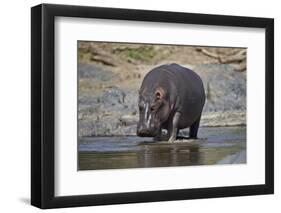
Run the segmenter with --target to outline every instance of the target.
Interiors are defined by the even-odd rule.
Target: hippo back
[[[141,89],[152,90],[159,86],[165,89],[169,97],[169,101],[173,103],[175,110],[181,112],[182,116],[180,122],[180,128],[185,128],[189,126],[200,117],[202,112],[205,101],[205,93],[203,83],[200,77],[193,71],[187,68],[181,66],[177,64],[167,64],[155,68],[148,73],[144,79]]]

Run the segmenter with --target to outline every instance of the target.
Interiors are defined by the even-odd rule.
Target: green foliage
[[[142,62],[146,62],[148,63],[152,61],[157,55],[157,50],[151,45],[143,45],[139,46],[134,45],[130,46],[126,45],[127,46],[121,45],[118,46],[120,47],[116,47],[113,51],[113,54],[122,58],[125,58],[128,62],[133,63]]]
[[[150,61],[156,54],[156,52],[152,46],[142,46],[138,48],[128,48],[124,50],[125,55],[130,59],[142,61]]]

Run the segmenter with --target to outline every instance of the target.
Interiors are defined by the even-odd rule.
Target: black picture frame
[[[98,7],[74,6],[46,4],[42,4],[31,8],[31,204],[37,207],[45,209],[50,208],[70,207],[114,204],[147,202],[222,197],[270,194],[274,193],[274,76],[274,19],[264,18],[202,14],[156,11],[106,8]],[[54,193],[55,185],[54,155],[55,145],[55,89],[54,80],[55,76],[54,61],[55,57],[54,30],[54,21],[57,16],[68,17],[93,18],[120,20],[142,21],[151,22],[175,23],[209,25],[246,27],[255,28],[264,28],[266,36],[265,61],[266,61],[265,68],[266,101],[265,156],[265,184],[257,185],[231,186],[207,188],[169,190],[137,192],[64,196],[56,197]]]

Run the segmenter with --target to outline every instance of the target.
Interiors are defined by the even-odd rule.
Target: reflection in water
[[[200,152],[198,152],[198,145],[186,146],[178,146],[177,144],[174,144],[170,145],[159,145],[144,145],[144,149],[143,152],[138,153],[138,163],[139,167],[154,167],[173,166],[190,165],[194,165],[198,164],[198,161]]]
[[[240,131],[237,132],[237,128],[232,128],[233,135],[227,134],[224,141],[222,134],[216,140],[213,132],[206,128],[205,136],[210,135],[210,139],[192,140],[170,144],[166,142],[152,142],[151,140],[145,141],[141,138],[135,136],[121,137],[93,137],[80,139],[79,144],[79,160],[78,164],[79,170],[113,169],[128,168],[137,168],[158,167],[177,166],[200,165],[246,163],[246,129],[240,127]],[[220,132],[223,130],[219,127]],[[225,134],[230,132],[224,131]]]

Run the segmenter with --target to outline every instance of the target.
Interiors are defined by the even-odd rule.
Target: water
[[[195,140],[191,140],[177,141],[171,144],[166,142],[153,142],[152,138],[143,138],[135,136],[115,137],[84,137],[79,140],[78,149],[78,170],[116,169],[127,168],[137,168],[158,167],[179,166],[202,165],[228,164],[246,163],[246,127],[213,127],[211,128],[200,128],[199,133],[199,139]]]

